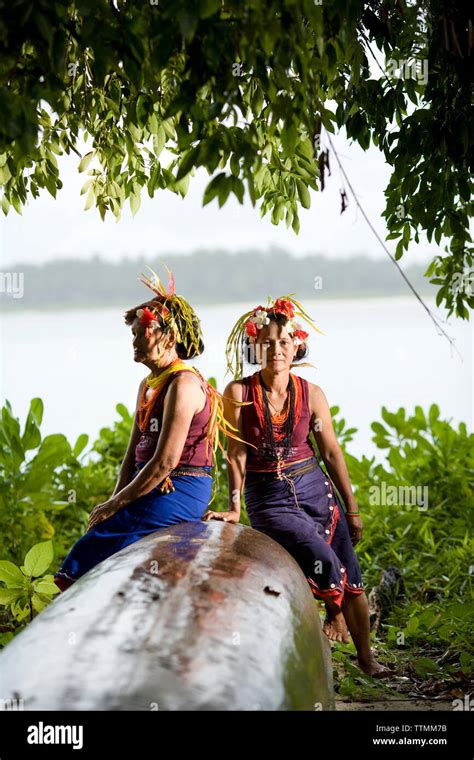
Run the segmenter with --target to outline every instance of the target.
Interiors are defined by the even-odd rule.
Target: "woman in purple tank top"
[[[299,303],[287,296],[263,307],[259,306],[241,317],[232,330],[227,345],[228,364],[236,379],[226,387],[223,395],[229,399],[224,412],[244,441],[228,440],[229,511],[223,513],[208,511],[203,518],[239,522],[242,492],[251,526],[277,541],[292,555],[304,572],[314,597],[325,601],[327,616],[322,628],[329,639],[349,642],[347,626],[357,647],[359,665],[363,671],[375,677],[386,677],[394,672],[377,662],[370,645],[369,611],[359,565],[353,546],[360,540],[362,528],[345,461],[335,435],[328,403],[321,388],[292,373],[291,368],[306,355],[308,334],[296,318],[301,316],[312,328],[317,329]],[[253,374],[241,377],[244,357],[251,364],[260,364],[260,369]],[[310,438],[311,429],[314,433],[318,448],[330,476],[320,466]],[[344,510],[333,481],[346,505]],[[251,402],[241,408],[234,402]]]
[[[56,585],[63,591],[91,568],[121,549],[160,528],[186,521],[200,521],[211,500],[214,479],[212,470],[216,467],[213,444],[220,431],[232,437],[223,418],[223,398],[197,371],[183,361],[201,354],[204,348],[199,320],[189,304],[174,292],[174,283],[171,273],[167,292],[157,276],[154,272],[154,282],[147,277],[143,282],[155,292],[155,298],[125,312],[125,323],[131,327],[133,336],[134,360],[147,366],[151,373],[140,383],[135,418],[128,447],[119,474],[114,493],[108,501],[95,507],[89,517],[88,531],[76,542],[55,575]]]

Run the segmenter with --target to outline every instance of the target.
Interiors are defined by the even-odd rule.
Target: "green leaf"
[[[9,605],[14,602],[17,598],[23,594],[23,589],[14,589],[16,588],[10,589],[0,588],[0,605],[5,605],[3,606]]]
[[[91,161],[95,154],[95,151],[93,150],[84,155],[80,162],[78,167],[78,171],[81,172],[85,171],[88,167]]]
[[[382,406],[381,415],[384,420],[388,425],[397,429],[398,427],[398,422],[396,414],[389,412],[385,406]]]
[[[92,184],[90,187],[89,191],[84,208],[85,211],[90,209],[92,206],[94,202],[95,198],[95,186]]]
[[[410,240],[410,225],[407,221],[404,226],[403,233],[403,239],[404,247],[407,248]]]
[[[435,271],[437,266],[437,262],[435,258],[429,265],[425,272],[424,271],[424,276],[428,278],[432,276]]]
[[[157,162],[154,167],[152,171],[147,185],[149,197],[154,197],[154,192],[157,186],[160,182],[161,172],[161,165]]]
[[[156,136],[154,134],[153,141],[153,151],[158,158],[162,151],[165,146],[167,137],[165,130],[162,125],[159,125]]]
[[[191,149],[185,153],[180,163],[176,178],[177,181],[181,180],[184,177],[189,174],[193,167],[198,165],[198,160],[201,148],[199,146]]]
[[[239,158],[238,154],[234,153],[233,153],[230,160],[230,166],[232,174],[236,177],[239,177],[240,171],[240,165]]]
[[[73,448],[72,453],[77,458],[87,445],[89,438],[88,434],[80,434]]]
[[[131,193],[129,197],[129,201],[132,214],[134,217],[137,212],[140,206],[141,202],[141,197],[139,192],[137,193]]]
[[[255,208],[257,198],[256,191],[255,183],[253,177],[248,175],[247,180],[247,181],[249,196],[251,200],[253,208],[254,206]]]
[[[299,142],[297,150],[297,154],[304,158],[311,160],[314,159],[314,150],[312,142],[307,138]]]
[[[219,188],[225,180],[226,176],[224,172],[222,172],[212,179],[210,183],[206,187],[203,198],[203,206],[207,205],[211,201],[215,198],[219,191]]]
[[[25,425],[25,430],[22,437],[22,443],[24,451],[26,451],[37,448],[41,442],[41,434],[39,428],[42,420],[44,407],[41,398],[33,398],[30,403],[30,407]]]
[[[436,404],[432,404],[429,409],[429,421],[431,426],[433,426],[439,418],[440,412],[439,406]]]
[[[30,467],[54,468],[64,463],[65,459],[71,454],[71,449],[66,437],[62,434],[52,434],[44,438],[37,455],[30,463]]]
[[[389,433],[386,429],[381,423],[377,422],[372,422],[371,425],[372,430],[378,435],[383,436],[381,437],[386,437],[390,434]]]
[[[34,545],[28,552],[26,556],[24,565],[26,574],[31,577],[37,577],[43,575],[52,563],[54,556],[53,546],[51,541],[45,541]]]
[[[237,197],[240,204],[243,204],[244,194],[245,190],[243,182],[238,178],[232,175],[231,182],[232,190]]]
[[[301,204],[304,208],[308,209],[311,205],[311,201],[310,194],[307,187],[302,180],[297,178],[296,181],[297,189]]]
[[[261,112],[263,106],[264,100],[264,96],[261,88],[257,84],[254,93],[251,99],[251,105],[252,111],[255,116],[259,116]]]
[[[225,203],[228,197],[231,190],[231,178],[226,176],[225,176],[223,180],[219,185],[218,194],[218,204],[221,208]]]
[[[184,199],[189,187],[190,177],[190,175],[189,174],[188,174],[175,183],[175,188]]]
[[[34,416],[35,419],[38,426],[40,426],[43,420],[44,406],[42,399],[38,397],[36,397],[31,400],[29,413]]]
[[[35,592],[39,593],[44,594],[54,595],[60,592],[59,587],[53,582],[48,581],[43,579],[33,582],[33,586],[35,590]]]
[[[7,584],[7,586],[22,586],[25,580],[25,576],[18,567],[8,560],[2,560],[0,563],[0,580]]]
[[[6,403],[1,412],[0,437],[0,441],[3,440],[7,447],[15,470],[17,471],[24,462],[25,454],[21,441],[20,430],[20,426],[18,420],[13,416],[10,405]]]
[[[294,152],[298,139],[298,132],[296,127],[293,122],[288,127],[282,130],[281,137],[281,141],[286,153],[291,154]]]
[[[292,224],[292,228],[296,235],[297,234],[298,234],[300,230],[300,225],[299,218],[296,212],[294,212],[294,216]]]
[[[118,413],[127,423],[132,421],[133,417],[129,412],[127,408],[124,404],[120,403],[118,403],[115,408]]]
[[[13,190],[11,192],[11,201],[14,208],[19,215],[22,215],[21,203],[20,202],[17,192]]]
[[[7,164],[6,164],[2,167],[0,167],[0,185],[5,185],[12,176],[12,175],[9,168]]]
[[[403,237],[398,243],[396,247],[395,255],[395,259],[398,260],[403,256],[404,244]]]

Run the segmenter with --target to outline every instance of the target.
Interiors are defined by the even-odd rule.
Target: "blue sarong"
[[[204,471],[199,475],[172,474],[172,480],[175,490],[168,493],[161,493],[159,484],[148,493],[118,510],[115,514],[99,523],[80,538],[73,546],[54,577],[56,584],[62,591],[93,567],[130,544],[164,527],[187,521],[199,521],[207,510],[212,492],[212,466],[205,466],[198,469]],[[139,462],[135,464],[134,478],[147,462]]]
[[[345,512],[330,478],[322,469],[315,456],[291,465],[282,470],[282,480],[278,479],[275,472],[257,472],[247,470],[244,491],[246,508],[251,526],[277,541],[291,554],[303,571],[315,597],[332,601],[340,608],[346,592],[360,594],[364,591],[360,567],[352,544]]]

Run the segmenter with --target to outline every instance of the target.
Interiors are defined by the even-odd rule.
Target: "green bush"
[[[26,618],[33,619],[34,611],[39,612],[50,603],[54,595],[60,592],[54,581],[54,574],[46,574],[54,559],[52,541],[46,541],[35,545],[28,551],[24,559],[24,564],[20,567],[7,560],[0,561],[0,580],[6,585],[0,589],[0,605],[5,607],[9,610],[11,618],[17,623],[21,625]],[[14,626],[13,630],[0,634],[0,642],[4,645],[14,636]]]
[[[366,587],[370,588],[379,583],[382,569],[395,565],[402,573],[404,592],[383,624],[379,635],[386,635],[387,647],[400,653],[407,650],[419,652],[426,648],[443,653],[443,660],[454,674],[460,667],[464,677],[472,672],[474,664],[472,584],[474,571],[472,526],[474,502],[474,436],[468,433],[464,422],[456,429],[447,421],[441,420],[438,406],[433,403],[426,414],[418,405],[410,418],[402,407],[395,414],[382,407],[382,422],[372,422],[373,440],[386,455],[383,465],[364,456],[360,461],[345,451],[346,460],[364,525],[364,533],[357,549]],[[435,676],[441,671],[434,659],[411,656],[417,675]],[[388,493],[405,492],[414,487],[427,498],[427,503],[399,499],[390,504]],[[375,497],[385,495],[385,500]]]

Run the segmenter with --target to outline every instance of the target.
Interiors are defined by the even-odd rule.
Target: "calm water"
[[[453,318],[444,328],[455,341],[463,361],[437,331],[418,302],[410,298],[307,302],[303,305],[325,335],[321,336],[311,331],[311,353],[307,360],[316,365],[316,369],[302,368],[296,372],[323,388],[330,405],[338,405],[349,426],[359,428],[349,450],[356,456],[378,452],[371,441],[370,422],[379,420],[382,404],[392,411],[403,405],[410,412],[417,403],[425,409],[433,402],[439,403],[442,416],[457,422],[465,421],[472,430],[473,390],[473,326]],[[118,416],[114,406],[121,401],[130,409],[135,405],[139,381],[149,370],[133,361],[130,329],[123,324],[122,308],[56,312],[25,312],[20,315],[7,314],[2,316],[1,397],[10,401],[23,426],[31,397],[40,396],[45,405],[42,435],[59,432],[65,434],[72,444],[81,432],[95,437],[102,426],[110,426]],[[230,376],[225,377],[224,349],[226,337],[238,316],[255,305],[248,303],[195,308],[202,322],[206,345],[204,356],[190,362],[206,376],[215,376],[222,391]],[[434,303],[428,302],[429,307],[436,313]]]

